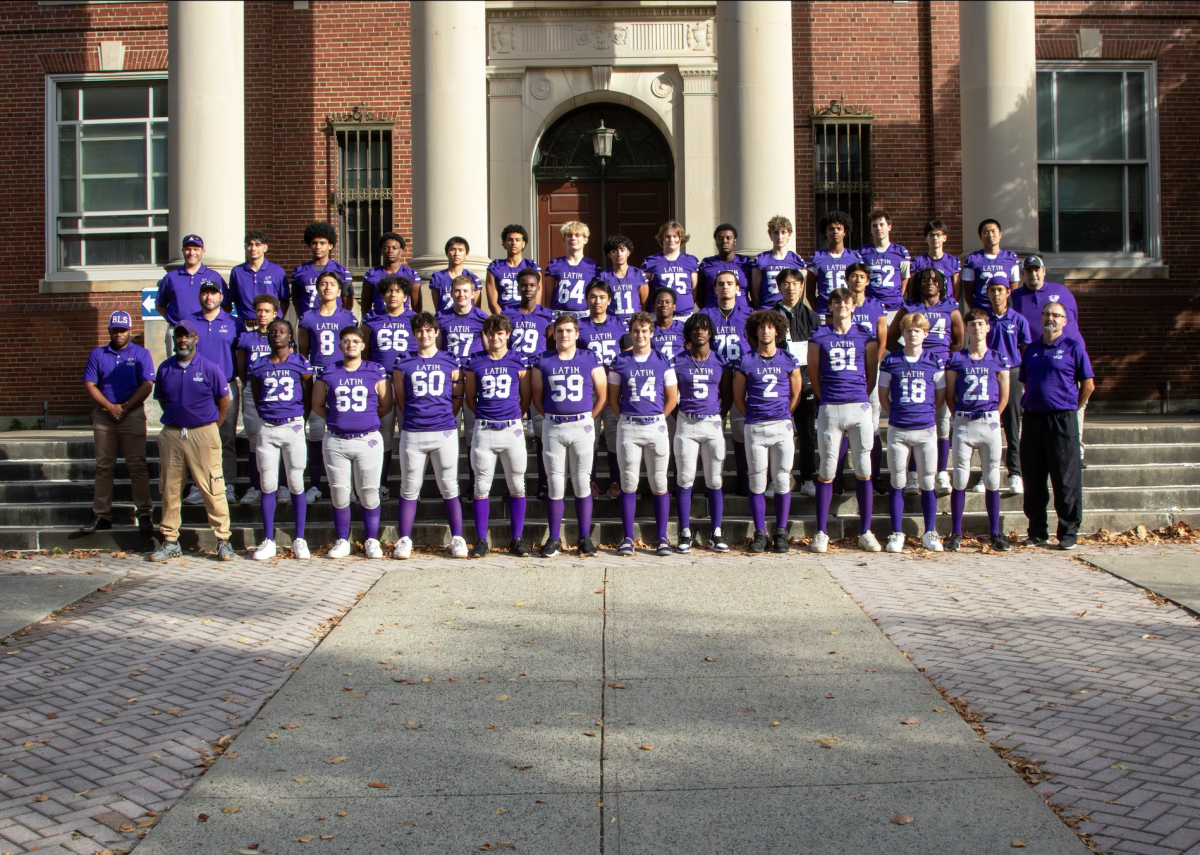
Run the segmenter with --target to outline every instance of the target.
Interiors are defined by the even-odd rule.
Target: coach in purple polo
[[[183,265],[168,272],[159,282],[155,305],[158,312],[168,323],[165,344],[167,353],[173,352],[172,328],[183,320],[191,317],[201,310],[199,298],[201,284],[207,281],[218,282],[223,296],[226,291],[226,283],[219,274],[203,265],[204,245],[202,238],[195,234],[187,234],[182,241]]]
[[[134,505],[140,532],[145,535],[152,535],[151,515],[152,505],[146,454],[147,422],[143,404],[151,392],[154,375],[153,361],[148,350],[130,341],[132,322],[129,313],[119,309],[110,315],[108,326],[110,341],[108,345],[96,348],[91,352],[83,376],[85,389],[95,405],[92,414],[96,466],[94,480],[93,520],[79,529],[85,534],[111,529],[113,479],[118,447],[124,457],[129,472]]]
[[[290,300],[290,288],[287,275],[283,268],[267,259],[268,237],[264,231],[252,230],[246,233],[244,241],[246,261],[232,268],[230,272],[229,286],[224,303],[224,310],[229,311],[235,308],[239,319],[245,329],[257,329],[258,323],[254,302],[259,295],[267,294],[276,298],[280,304],[279,317],[286,316]]]
[[[209,522],[217,541],[218,560],[230,560],[235,556],[230,543],[229,513],[221,461],[221,443],[218,425],[223,421],[231,405],[229,386],[223,369],[196,351],[199,338],[196,323],[191,319],[185,319],[175,326],[173,332],[174,355],[159,365],[156,376],[154,396],[162,405],[162,428],[158,441],[162,506],[161,532],[165,541],[151,557],[152,561],[160,562],[183,555],[178,540],[181,517],[181,494],[188,471],[201,492]]]

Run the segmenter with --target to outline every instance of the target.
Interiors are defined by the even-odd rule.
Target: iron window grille
[[[330,121],[331,138],[335,146],[332,166],[336,177],[331,199],[336,215],[340,261],[354,274],[361,275],[369,268],[380,264],[379,241],[383,234],[393,230],[393,125],[358,121],[342,122]],[[351,116],[360,114],[356,106]]]
[[[814,229],[819,231],[820,219],[829,211],[840,210],[850,215],[854,224],[851,233],[846,236],[845,245],[853,249],[866,243],[866,219],[872,208],[871,160],[870,155],[871,119],[864,109],[835,101],[828,106],[814,111],[812,121],[814,164]],[[817,233],[815,246],[824,247],[825,234]]]

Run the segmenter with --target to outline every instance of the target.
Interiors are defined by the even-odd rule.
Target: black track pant
[[[1019,439],[1022,411],[1019,403],[1022,395],[1022,384],[1018,381],[1015,370],[1009,372],[1010,380],[1009,400],[1007,405],[1000,415],[1000,420],[1007,444],[1005,463],[1009,475],[1021,476],[1022,472],[1020,454]]]
[[[1049,536],[1047,508],[1049,497],[1047,477],[1053,489],[1055,511],[1058,517],[1057,536],[1077,535],[1083,515],[1081,464],[1077,415],[1075,409],[1044,413],[1024,411],[1020,443],[1020,453],[1025,487],[1023,508],[1028,521],[1028,536],[1043,539]]]

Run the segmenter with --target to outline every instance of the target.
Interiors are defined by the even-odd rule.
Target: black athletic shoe
[[[1000,552],[1009,551],[1011,547],[1008,539],[1003,536],[1003,534],[996,534],[991,536],[991,545],[994,550]]]
[[[951,534],[947,539],[944,544],[945,551],[955,552],[960,550],[962,543],[962,534]]]
[[[676,549],[680,554],[689,554],[693,545],[693,540],[690,529],[683,529],[680,533]]]
[[[539,499],[544,499],[548,498],[548,489],[547,485],[543,484],[538,484],[536,492],[536,497]]]
[[[1049,547],[1050,544],[1048,536],[1041,536],[1029,535],[1022,543],[1023,546],[1044,548]]]
[[[560,540],[556,539],[548,539],[541,548],[540,553],[541,557],[546,558],[552,557],[557,555],[561,552],[562,546]]]
[[[841,474],[836,474],[832,482],[832,495],[836,496],[840,496],[844,495],[845,489],[843,478]]]
[[[1073,535],[1065,535],[1060,537],[1058,547],[1061,550],[1072,550],[1076,548],[1077,544],[1077,537]]]
[[[782,528],[777,528],[774,534],[772,546],[774,553],[785,554],[789,552],[790,548],[788,541],[788,535],[786,530]]]
[[[509,549],[510,554],[519,557],[526,557],[531,553],[523,538],[514,538],[510,542]]]
[[[150,516],[143,516],[138,518],[138,523],[139,533],[144,536],[153,536],[154,530]]]
[[[873,485],[874,493],[881,496],[888,494],[888,488],[890,485],[890,479],[880,478],[873,479]]]
[[[765,531],[755,529],[754,536],[752,541],[747,550],[752,553],[762,553],[766,550],[768,543],[768,537]]]
[[[83,525],[78,529],[82,533],[89,534],[101,530],[108,530],[112,528],[112,521],[100,516],[96,516],[91,522]]]
[[[710,537],[709,546],[713,551],[723,553],[728,552],[729,548],[728,543],[718,528]]]
[[[597,548],[590,537],[583,537],[579,539],[577,546],[581,555],[594,556],[597,554]]]
[[[489,549],[486,540],[480,539],[475,543],[470,552],[470,556],[474,558],[483,558],[487,556]]]

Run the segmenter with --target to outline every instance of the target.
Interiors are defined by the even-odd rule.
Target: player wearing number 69
[[[393,403],[386,372],[379,364],[361,359],[365,341],[359,326],[353,325],[340,330],[340,348],[344,358],[322,372],[314,384],[312,398],[312,411],[326,422],[327,429],[323,441],[323,454],[329,481],[337,539],[327,554],[329,558],[341,558],[350,555],[350,501],[352,484],[356,490],[362,510],[365,533],[365,555],[370,559],[384,558],[378,538],[380,515],[379,487],[384,445],[379,429],[381,416],[391,411]]]

